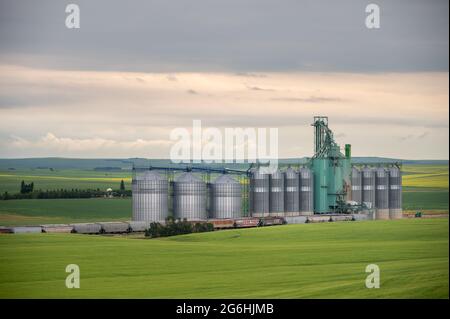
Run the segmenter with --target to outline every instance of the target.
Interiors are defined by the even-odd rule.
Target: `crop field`
[[[449,170],[448,165],[405,165],[402,170],[403,172],[403,186],[408,187],[433,188],[449,189]]]
[[[276,226],[253,229],[244,229],[185,235],[159,239],[132,239],[127,237],[66,234],[0,234],[0,298],[68,298],[72,297],[139,298],[448,298],[449,281],[448,218],[442,219],[406,219],[394,221],[349,222]],[[377,264],[380,268],[381,288],[368,290],[365,285],[365,269],[368,264]],[[65,267],[69,264],[77,264],[80,268],[80,289],[67,289],[65,285]]]
[[[449,172],[448,165],[405,165],[403,168],[403,210],[416,210],[429,211],[438,210],[448,212],[449,206],[448,198],[449,194]]]
[[[125,221],[131,219],[132,210],[131,205],[131,198],[103,199],[96,199],[36,199],[0,201],[0,225],[8,226],[15,225],[37,225],[49,223],[68,223],[98,221],[111,221],[120,220]]]
[[[20,184],[23,179],[27,183],[33,182],[35,190],[80,189],[98,189],[105,190],[108,188],[119,189],[121,180],[123,179],[127,188],[131,188],[131,175],[130,171],[107,172],[90,170],[74,170],[64,169],[60,170],[38,169],[24,169],[20,170],[6,170],[0,171],[0,194],[6,191],[10,193],[18,193],[20,190]]]

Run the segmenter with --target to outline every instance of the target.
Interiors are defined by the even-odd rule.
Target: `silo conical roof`
[[[166,180],[166,178],[155,171],[145,171],[145,172],[138,174],[135,179],[138,180],[152,180],[159,181]]]
[[[176,180],[176,182],[180,182],[193,183],[203,182],[201,179],[190,172],[188,172],[181,174]]]
[[[235,179],[230,176],[226,174],[223,174],[216,178],[213,182],[215,184],[240,184]]]

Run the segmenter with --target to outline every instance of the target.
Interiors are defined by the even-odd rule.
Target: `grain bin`
[[[285,183],[284,178],[284,174],[278,170],[276,170],[270,174],[269,183],[270,187],[269,210],[270,211],[269,216],[284,216],[284,185]]]
[[[361,170],[355,167],[352,168],[351,177],[351,200],[355,202],[360,205],[362,202],[362,175]]]
[[[314,187],[313,182],[313,176],[312,171],[308,168],[304,167],[299,170],[299,184],[300,186],[299,197],[300,215],[314,215],[314,195],[313,191]]]
[[[168,182],[166,178],[154,171],[147,171],[138,175],[133,179],[132,184],[133,221],[164,221],[168,216]]]
[[[398,219],[402,218],[402,183],[401,170],[396,167],[390,167],[389,170],[389,215],[391,219]]]
[[[384,168],[380,167],[375,170],[375,181],[376,187],[375,202],[376,212],[376,219],[389,219],[389,172]]]
[[[372,168],[368,167],[364,167],[362,170],[362,200],[365,205],[369,210],[375,208],[375,172]]]
[[[270,192],[269,194],[270,182],[270,178],[268,174],[262,172],[258,169],[259,170],[252,170],[250,177],[250,208],[251,216],[260,217],[269,216],[269,210],[270,212],[269,204]]]
[[[211,204],[211,218],[237,218],[243,216],[242,211],[242,188],[239,182],[234,179],[228,175],[225,174],[220,176],[211,183],[211,196],[210,200]]]
[[[285,180],[284,199],[285,197],[284,203],[285,207],[285,216],[298,216],[300,208],[299,205],[299,174],[293,169],[289,167],[284,173]]]
[[[207,191],[205,182],[204,182],[190,172],[186,172],[179,176],[174,183],[174,217],[177,218],[191,220],[203,220],[207,219],[206,204],[206,195]]]

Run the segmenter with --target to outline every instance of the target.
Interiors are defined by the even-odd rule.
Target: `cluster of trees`
[[[46,190],[34,190],[34,183],[26,184],[23,180],[21,183],[20,193],[11,194],[7,192],[0,194],[0,200],[21,199],[52,199],[75,198],[89,198],[104,197],[106,192],[99,189],[68,189]],[[126,190],[125,186],[123,179],[120,184],[120,190],[113,190],[112,194],[113,196],[128,197],[132,196],[131,190]]]
[[[26,184],[22,179],[20,189],[20,194],[27,194],[33,192],[34,187],[34,183],[32,181],[30,184]]]
[[[193,233],[206,232],[213,231],[214,227],[212,223],[202,222],[195,222],[197,223],[188,222],[186,219],[182,220],[178,219],[176,220],[170,217],[166,221],[164,225],[160,223],[154,222],[150,224],[150,228],[145,231],[145,236],[150,238],[165,237]]]

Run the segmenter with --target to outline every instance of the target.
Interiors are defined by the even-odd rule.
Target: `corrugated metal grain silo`
[[[154,171],[147,171],[138,175],[133,179],[132,184],[133,221],[164,221],[168,216],[168,182],[166,178]]]
[[[363,203],[362,202],[362,175],[361,170],[355,167],[352,168],[351,183],[351,199],[359,204]]]
[[[402,183],[401,170],[396,167],[390,167],[389,170],[389,210],[389,214],[391,219],[398,219],[402,218]]]
[[[376,215],[376,219],[389,219],[389,172],[384,168],[380,167],[375,170],[376,191],[375,198]]]
[[[270,176],[270,193],[269,206],[270,216],[284,216],[284,185],[285,183],[284,178],[284,174],[278,170],[275,170]]]
[[[299,180],[300,188],[299,195],[300,215],[314,215],[314,195],[313,191],[314,187],[313,182],[314,180],[312,171],[308,168],[304,167],[299,170]]]
[[[362,185],[363,189],[362,194],[362,199],[363,203],[367,206],[368,209],[374,209],[375,207],[375,170],[369,167],[364,167],[362,170]]]
[[[264,173],[259,170],[252,170],[250,177],[250,182],[251,206],[250,204],[251,211],[251,215],[255,217],[260,217],[269,216],[269,200],[270,196],[269,192],[270,184],[270,179],[268,174]]]
[[[299,205],[299,176],[298,172],[293,169],[289,167],[284,173],[285,179],[284,199],[285,216],[298,216],[300,208]]]
[[[191,220],[203,220],[207,219],[206,202],[207,198],[206,197],[207,191],[205,182],[190,172],[186,172],[179,176],[174,183],[174,217],[177,218]]]
[[[211,218],[238,218],[243,216],[242,211],[242,188],[239,182],[234,179],[228,175],[224,175],[226,174],[220,176],[211,183]]]

